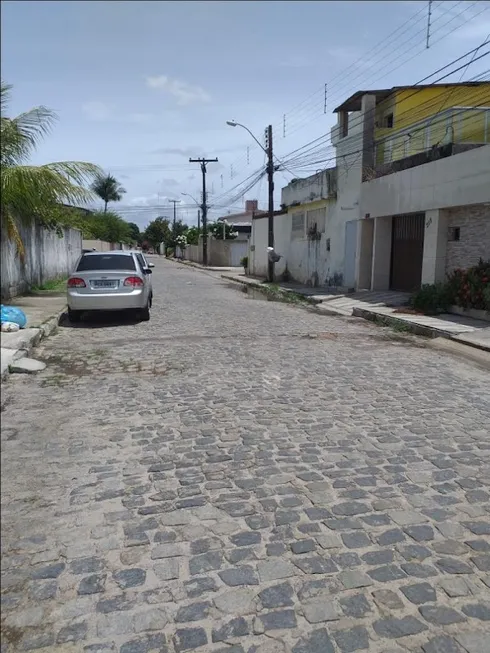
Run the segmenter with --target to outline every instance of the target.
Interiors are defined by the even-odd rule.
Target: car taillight
[[[86,285],[83,279],[74,277],[69,279],[67,284],[69,288],[79,288],[86,287]]]
[[[136,276],[134,276],[126,278],[123,285],[126,286],[130,286],[134,288],[143,286],[144,282],[141,278]]]

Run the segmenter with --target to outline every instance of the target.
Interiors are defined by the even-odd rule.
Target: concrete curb
[[[367,320],[388,326],[399,327],[418,335],[430,338],[443,337],[450,338],[450,333],[435,328],[409,322],[400,318],[395,317],[391,315],[382,315],[373,311],[359,307],[354,307],[352,313],[353,316],[363,318]]]
[[[246,278],[241,279],[233,276],[225,275],[221,275],[222,278],[247,287],[249,286],[254,288],[266,295],[267,295],[270,288],[268,284],[254,279]],[[322,303],[321,301],[286,288],[278,287],[274,289],[280,294],[286,295],[291,295],[302,300],[310,305],[317,306]]]
[[[487,347],[477,342],[472,342],[468,340],[462,341],[459,337],[463,334],[458,334],[435,327],[415,323],[390,315],[383,315],[365,308],[353,307],[353,316],[360,317],[379,324],[401,328],[414,334],[432,339],[439,338],[443,338],[485,352],[490,351]]]
[[[39,327],[31,328],[32,333],[28,339],[24,342],[22,348],[16,349],[7,348],[2,347],[2,353],[5,354],[5,368],[2,364],[1,377],[2,382],[5,381],[10,373],[10,364],[14,361],[29,355],[32,350],[39,345],[40,341],[56,332],[61,317],[66,311],[66,305],[62,310],[42,323]]]

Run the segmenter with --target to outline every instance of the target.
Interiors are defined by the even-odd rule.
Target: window
[[[304,212],[297,212],[292,214],[292,238],[303,238],[305,229],[305,216]]]
[[[136,253],[136,257],[142,270],[144,270],[148,268],[148,265],[142,254],[138,253],[137,255]]]
[[[339,117],[340,125],[339,123],[340,130],[339,128],[340,136],[341,138],[346,137],[348,134],[348,118],[349,120],[348,112],[344,111],[343,111],[339,113]]]
[[[324,233],[325,229],[325,217],[326,209],[323,207],[318,209],[308,211],[307,214],[307,225],[306,223],[307,232],[310,233],[310,231],[316,224],[316,229],[317,233]]]
[[[450,228],[449,229],[449,235],[448,240],[451,241],[460,241],[460,227],[452,227]]]
[[[392,155],[393,143],[392,139],[390,139],[384,142],[384,163],[388,163],[392,161]]]
[[[389,114],[387,114],[384,118],[384,125],[382,125],[386,128],[393,128],[394,122],[393,112]]]
[[[87,271],[104,271],[102,270],[112,271],[117,270],[132,271],[136,269],[135,263],[132,255],[97,254],[89,254],[82,257],[76,270],[80,272]]]

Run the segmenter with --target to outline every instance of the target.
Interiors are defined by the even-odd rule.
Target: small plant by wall
[[[458,269],[449,275],[446,283],[429,284],[423,285],[420,290],[413,294],[411,301],[412,307],[427,314],[435,314],[448,311],[450,306],[456,306],[467,309],[490,311],[490,260],[486,261],[480,260],[478,264],[466,270]]]

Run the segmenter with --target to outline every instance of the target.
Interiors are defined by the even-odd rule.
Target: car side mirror
[[[150,275],[152,274],[152,270],[148,268],[145,268],[143,271],[145,275]]]

